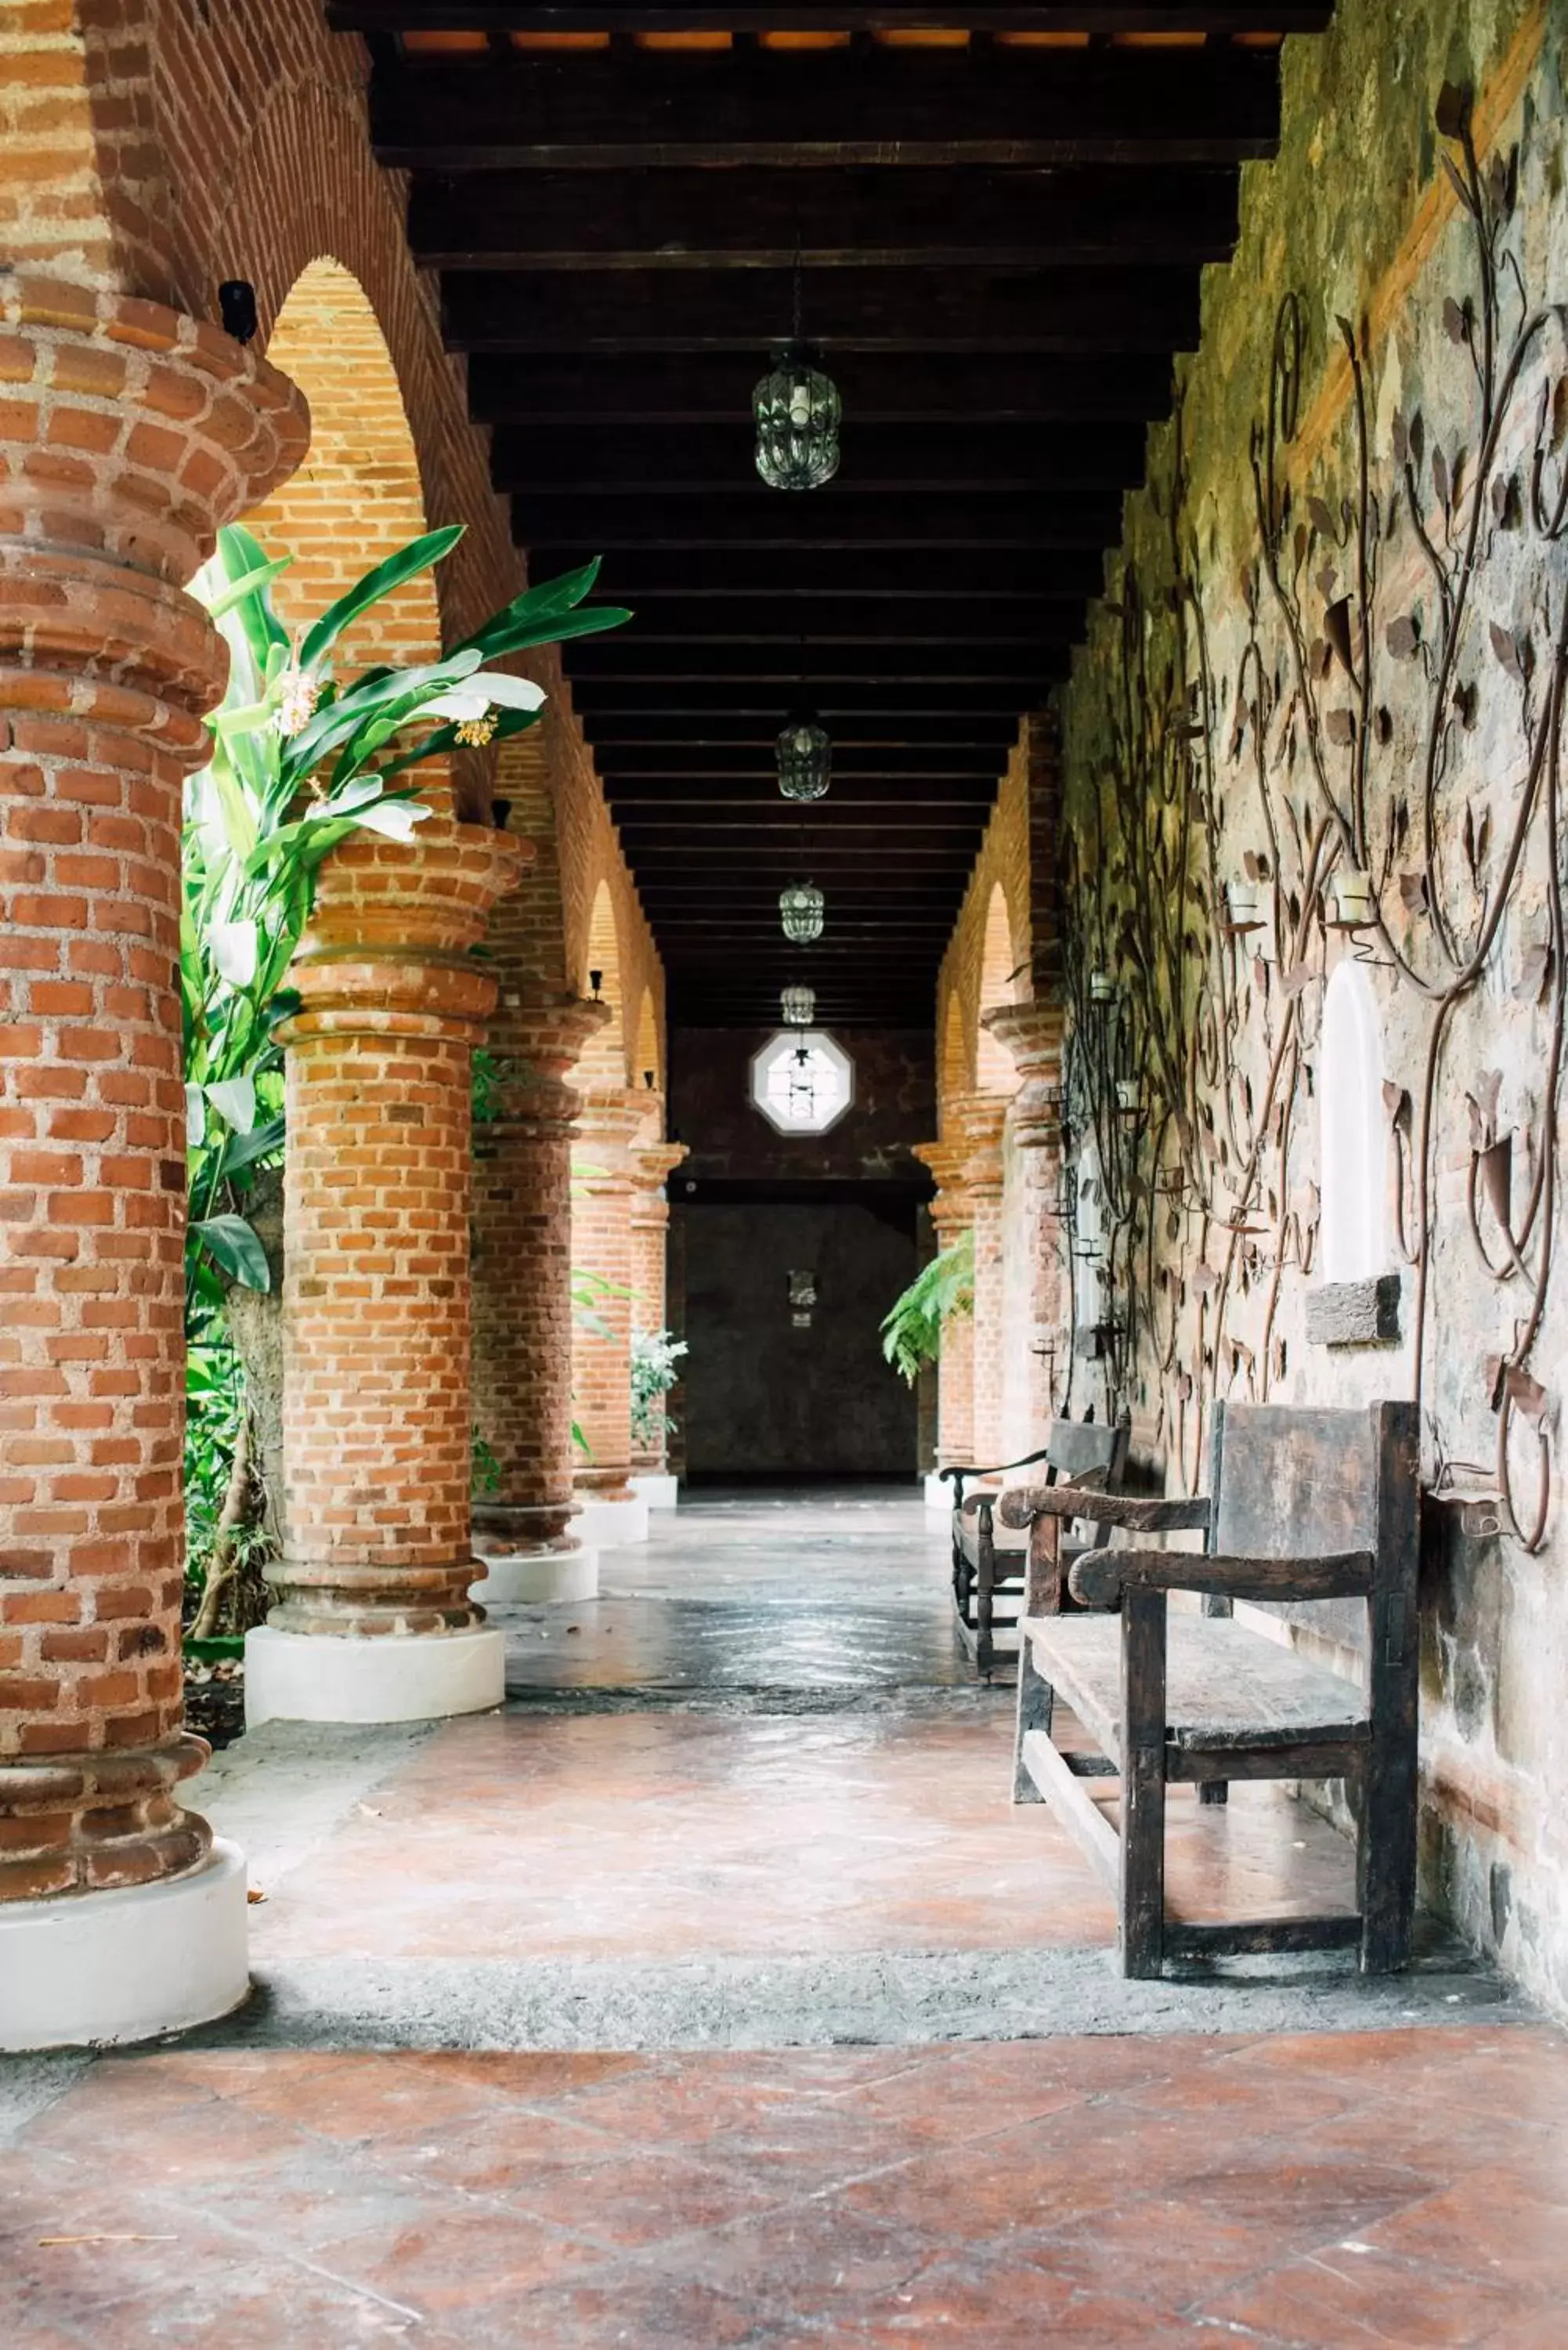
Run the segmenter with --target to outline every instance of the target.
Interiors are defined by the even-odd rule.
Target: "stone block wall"
[[[1127,500],[1125,539],[1061,704],[1066,823],[1060,847],[1068,1092],[1080,1229],[1098,1229],[1106,1343],[1074,1365],[1073,1407],[1130,1408],[1145,1460],[1175,1488],[1201,1485],[1210,1411],[1218,1397],[1339,1403],[1412,1394],[1422,1403],[1427,1506],[1422,1783],[1426,1896],[1549,1998],[1568,2002],[1568,1744],[1560,1694],[1568,1666],[1560,1421],[1564,1352],[1557,1106],[1565,1003],[1559,712],[1568,656],[1563,303],[1568,293],[1562,16],[1538,0],[1343,0],[1327,33],[1285,44],[1280,159],[1247,168],[1235,261],[1206,274],[1201,349],[1180,367],[1176,419],[1150,437],[1148,488]],[[1355,1293],[1324,1298],[1325,1278],[1350,1262]],[[1397,1279],[1397,1336],[1373,1308]]]

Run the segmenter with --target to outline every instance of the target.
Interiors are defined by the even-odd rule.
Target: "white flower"
[[[315,712],[319,692],[319,685],[308,673],[295,666],[289,666],[278,680],[279,702],[274,723],[278,733],[286,739],[297,736],[308,723]]]

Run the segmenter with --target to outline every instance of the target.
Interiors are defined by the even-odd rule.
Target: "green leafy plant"
[[[973,1233],[966,1232],[949,1247],[940,1252],[898,1298],[880,1326],[884,1357],[911,1386],[922,1368],[940,1357],[945,1325],[955,1316],[972,1313],[974,1295]]]
[[[271,586],[292,558],[272,558],[238,525],[221,532],[217,552],[192,586],[228,642],[232,666],[223,704],[209,718],[213,758],[187,785],[181,959],[192,1212],[187,1242],[190,1279],[214,1298],[213,1274],[258,1290],[270,1285],[266,1254],[244,1214],[235,1180],[276,1156],[282,1145],[281,1056],[272,1029],[289,1002],[285,975],[307,919],[323,858],[357,828],[407,841],[426,812],[397,779],[433,754],[505,738],[536,723],[543,689],[485,664],[545,643],[615,628],[630,616],[618,608],[577,608],[597,581],[597,562],[524,592],[440,661],[409,669],[379,664],[341,684],[333,675],[332,653],[346,629],[393,591],[444,558],[462,536],[461,525],[425,534],[372,568],[294,641],[272,603]]]
[[[632,1432],[640,1443],[653,1444],[662,1429],[672,1431],[674,1425],[663,1409],[663,1399],[680,1379],[679,1361],[690,1352],[686,1343],[676,1339],[669,1330],[632,1332],[630,1361]]]
[[[425,815],[407,776],[418,763],[460,746],[482,746],[535,724],[545,694],[535,684],[489,666],[534,647],[617,627],[630,616],[619,608],[578,608],[597,583],[597,562],[524,591],[439,661],[408,669],[379,664],[339,681],[333,663],[343,633],[383,598],[451,554],[462,527],[427,532],[374,567],[295,639],[273,606],[272,586],[293,558],[271,556],[238,525],[221,532],[216,553],[192,586],[228,643],[231,671],[223,703],[208,719],[213,755],[186,785],[180,960],[191,1213],[186,1254],[191,1394],[187,1473],[192,1579],[202,1586],[194,1632],[211,1631],[219,1600],[268,1545],[267,1496],[275,1492],[281,1440],[281,1367],[272,1274],[281,1244],[276,1210],[285,1138],[282,1058],[275,1026],[296,1002],[286,981],[327,855],[357,829],[407,842]]]

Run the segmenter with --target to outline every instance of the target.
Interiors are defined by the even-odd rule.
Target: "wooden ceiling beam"
[[[1020,596],[1082,608],[1090,574],[1084,562],[1072,561],[1065,581],[1034,551],[950,548],[917,563],[907,549],[840,550],[829,556],[796,548],[755,552],[742,545],[722,548],[617,548],[597,590],[642,610],[664,600],[739,597],[815,598],[826,592],[840,599],[865,598],[901,604]],[[564,549],[535,545],[528,549],[530,576],[542,581],[576,567],[596,551],[583,546]]]
[[[642,644],[772,644],[798,648],[802,673],[809,679],[813,648],[822,645],[984,643],[1022,646],[1071,645],[1082,631],[1082,607],[1041,599],[968,599],[944,608],[938,598],[891,606],[872,598],[836,599],[826,594],[815,599],[702,598],[690,604],[673,599],[657,600],[635,616],[623,635]]]
[[[772,741],[752,746],[714,745],[705,740],[630,746],[607,742],[595,732],[589,736],[618,783],[723,777],[728,780],[753,777],[761,786],[773,785],[772,796],[778,801]],[[1006,752],[971,744],[930,746],[918,742],[891,747],[861,749],[837,743],[834,750],[835,781],[848,784],[866,775],[900,775],[906,777],[996,779]],[[765,788],[758,793],[764,805],[769,795]]]
[[[923,353],[917,367],[894,355],[842,351],[835,356],[834,371],[848,421],[858,431],[874,423],[926,422],[960,430],[1013,419],[1036,424],[1158,421],[1170,411],[1171,369],[1168,353],[1068,354],[1046,358],[998,352],[982,359],[961,353]],[[600,354],[559,350],[535,354],[524,368],[504,355],[476,352],[468,366],[470,405],[476,421],[493,424],[600,421],[618,428],[635,422],[750,422],[753,390],[762,370],[761,353],[639,354],[635,365]]]
[[[1045,172],[854,171],[731,171],[718,203],[711,172],[681,171],[597,175],[588,203],[579,173],[475,173],[454,179],[417,178],[410,195],[408,238],[421,265],[450,271],[597,271],[635,268],[656,274],[793,269],[797,249],[804,270],[1029,268],[1161,263],[1196,265],[1230,255],[1237,232],[1237,180],[1227,168],[1077,167]]]
[[[780,492],[759,501],[736,495],[668,498],[606,494],[589,499],[569,489],[530,494],[513,502],[514,534],[521,546],[574,546],[606,558],[597,593],[607,597],[614,588],[614,554],[629,547],[679,551],[742,548],[757,558],[780,552],[846,555],[896,550],[904,562],[917,550],[1009,550],[1051,558],[1047,568],[1053,588],[1098,595],[1103,587],[1103,549],[1116,543],[1122,502],[1116,493],[1064,491],[1033,494],[931,492],[914,501],[870,494],[832,484],[801,497]]]
[[[1031,706],[1065,672],[1064,655],[1041,656],[1025,662],[981,646],[954,646],[944,657],[933,658],[929,649],[888,645],[868,650],[818,648],[811,663],[811,683],[815,693],[838,680],[934,690],[947,684],[1003,686],[1022,708]],[[574,643],[566,655],[569,677],[635,678],[658,686],[677,687],[684,681],[767,682],[776,691],[799,686],[800,664],[797,652],[778,647],[712,645],[684,650],[639,646],[632,635],[622,632],[616,638]]]
[[[1012,5],[971,5],[971,0],[925,0],[925,5],[899,5],[894,0],[683,0],[683,5],[658,5],[652,0],[327,0],[327,20],[333,30],[395,35],[423,31],[516,31],[534,36],[581,31],[690,32],[719,27],[743,34],[800,30],[813,16],[836,28],[873,31],[963,28],[974,33],[1022,34],[1090,29],[1096,33],[1193,32],[1222,39],[1244,35],[1320,31],[1332,16],[1332,0],[1033,0]]]
[[[992,424],[981,431],[958,424],[846,427],[838,480],[844,490],[860,495],[981,490],[995,494],[1070,487],[1123,492],[1143,478],[1146,429],[1142,424],[1083,422],[1044,434],[1035,424]],[[504,426],[493,432],[492,475],[498,491],[521,496],[549,491],[568,480],[582,495],[634,491],[668,496],[722,493],[759,504],[778,497],[755,471],[755,428],[737,423],[697,426]]]
[[[1196,346],[1199,328],[1199,270],[1130,265],[1109,272],[1054,267],[1012,272],[901,269],[817,273],[806,280],[802,309],[808,337],[830,367],[838,351],[1073,354],[1166,353]],[[671,276],[628,270],[573,275],[542,272],[448,273],[441,280],[442,337],[452,352],[546,352],[562,349],[608,354],[751,351],[762,374],[770,349],[790,335],[794,294],[789,271]]]
[[[490,56],[424,58],[371,76],[371,134],[378,160],[395,168],[425,172],[634,170],[745,165],[790,167],[1137,164],[1234,164],[1272,154],[1278,137],[1278,68],[1273,53],[1227,47],[1181,50],[1103,49],[780,52],[535,54],[511,64]]]
[[[574,678],[574,702],[589,724],[633,723],[651,717],[676,726],[695,720],[695,734],[712,724],[781,723],[790,693],[767,681],[645,682],[578,675]],[[888,723],[918,729],[924,723],[962,722],[1001,726],[1009,743],[1015,738],[1020,712],[1007,685],[973,684],[934,686],[910,681],[885,683],[837,680],[814,682],[814,704],[826,723],[851,726]]]

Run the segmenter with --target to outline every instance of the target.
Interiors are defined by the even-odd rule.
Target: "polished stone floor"
[[[1010,1692],[977,1689],[946,1620],[944,1539],[913,1497],[846,1490],[809,1498],[711,1495],[659,1522],[648,1549],[607,1554],[601,1600],[507,1617],[511,1699],[504,1713],[437,1726],[316,1732],[275,1722],[216,1759],[195,1795],[251,1856],[256,1993],[246,2012],[168,2051],[32,2061],[0,2073],[0,2336],[7,2350],[140,2350],[143,2344],[321,2350],[397,2338],[463,2350],[721,2350],[721,2345],[1143,2345],[1227,2336],[1272,2350],[1466,2345],[1538,2350],[1568,2343],[1568,2039],[1428,1931],[1411,1976],[1364,1985],[1336,1962],[1266,1962],[1155,1985],[1118,1981],[1109,1905],[1047,1814],[1009,1805]],[[1222,1813],[1172,1808],[1171,1894],[1189,1915],[1308,1906],[1347,1894],[1349,1852],[1328,1826],[1274,1791],[1250,1789]]]

